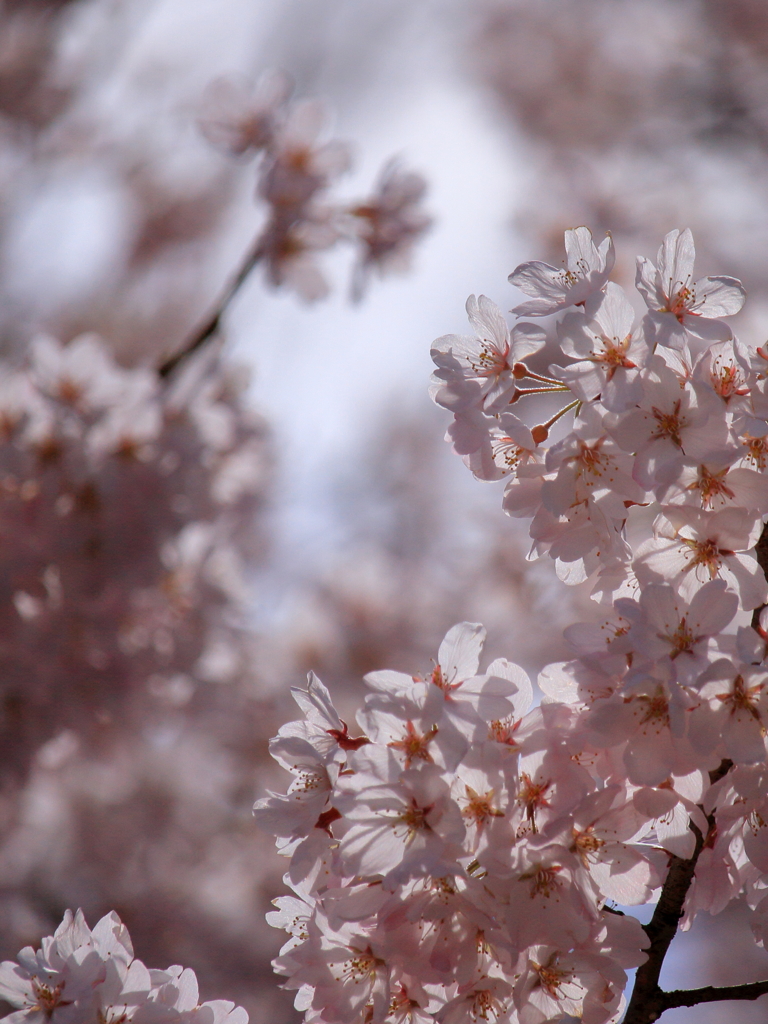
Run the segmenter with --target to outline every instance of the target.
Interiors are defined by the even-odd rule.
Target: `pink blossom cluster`
[[[478,624],[461,623],[446,634],[433,672],[425,678],[380,671],[365,677],[370,691],[358,719],[364,734],[353,737],[333,708],[326,688],[313,677],[307,691],[293,691],[307,719],[284,726],[272,744],[272,755],[296,776],[286,795],[273,795],[256,803],[257,822],[277,835],[280,852],[291,858],[287,879],[296,895],[279,899],[272,923],[292,933],[275,964],[309,1021],[414,1020],[520,1019],[533,1024],[569,1013],[600,1024],[620,1011],[627,970],[642,961],[643,934],[636,920],[604,911],[606,897],[630,904],[645,902],[661,876],[655,851],[639,842],[653,829],[650,811],[634,804],[635,788],[616,770],[608,778],[606,757],[586,745],[577,710],[560,702],[531,708],[532,689],[526,673],[510,662],[498,659],[480,674],[479,661],[485,633]]]
[[[518,322],[510,331],[500,310],[486,297],[470,298],[467,308],[475,336],[439,338],[431,351],[437,366],[432,385],[434,400],[454,414],[448,437],[474,474],[484,480],[508,479],[503,504],[508,515],[531,519],[532,557],[547,555],[555,560],[558,577],[569,584],[590,580],[595,591],[609,602],[652,583],[667,582],[689,599],[710,579],[726,579],[746,610],[764,602],[768,589],[753,552],[768,503],[768,403],[765,354],[739,343],[722,317],[740,311],[745,295],[739,281],[726,277],[693,278],[694,248],[690,231],[668,233],[655,263],[639,258],[636,284],[647,311],[639,321],[624,289],[609,280],[615,254],[609,236],[597,249],[587,228],[566,231],[567,264],[563,270],[535,262],[520,265],[509,279],[531,298],[514,308],[517,315],[541,317],[565,311],[549,332],[533,322]],[[538,403],[559,397],[566,403],[540,423],[526,424],[519,402]],[[560,360],[539,373],[525,362],[545,348]],[[553,437],[553,426],[573,411],[573,429]]]
[[[349,145],[322,137],[327,115],[322,103],[313,99],[291,100],[292,82],[285,74],[272,72],[264,76],[254,89],[235,79],[219,79],[209,87],[200,121],[203,133],[214,144],[233,155],[258,154],[260,158],[256,195],[268,206],[267,222],[258,242],[258,258],[265,260],[269,279],[274,286],[291,286],[307,301],[325,297],[329,285],[316,257],[341,241],[353,241],[359,253],[353,279],[353,295],[360,298],[372,269],[384,273],[407,268],[412,246],[432,222],[420,207],[427,186],[421,175],[403,169],[397,161],[390,161],[383,169],[373,195],[348,205],[330,199],[328,188],[352,165]]]
[[[229,1001],[217,1000],[200,1004],[196,977],[192,970],[175,965],[161,971],[149,969],[133,955],[133,948],[127,929],[114,912],[103,917],[91,931],[87,925],[81,910],[74,915],[69,910],[53,935],[43,939],[39,951],[28,946],[19,953],[18,962],[6,961],[0,964],[0,996],[18,1009],[1,1019],[6,1024],[145,1024],[248,1024],[247,1012]]]
[[[5,366],[0,392],[0,535],[4,549],[0,619],[4,712],[1,721],[4,773],[22,776],[43,742],[70,728],[89,744],[108,743],[113,725],[140,727],[148,700],[177,707],[189,700],[197,682],[231,679],[247,662],[241,610],[244,606],[243,562],[254,513],[262,500],[269,451],[263,423],[242,409],[242,382],[206,354],[197,355],[171,385],[162,385],[153,370],[120,368],[96,336],[82,336],[66,346],[44,336],[33,341],[23,366]]]
[[[632,1019],[654,1020],[666,1006],[696,1003],[698,993],[663,993],[644,965],[661,964],[672,934],[703,911],[716,915],[737,898],[747,903],[756,940],[764,942],[768,917],[768,615],[754,612],[768,600],[768,586],[755,553],[768,503],[765,356],[738,343],[722,317],[738,312],[745,298],[740,282],[723,276],[694,280],[691,232],[670,232],[654,263],[638,260],[637,287],[647,309],[639,323],[624,291],[609,279],[615,257],[610,237],[597,247],[586,227],[566,232],[566,267],[526,262],[510,278],[529,298],[513,311],[528,318],[559,314],[551,332],[525,321],[510,331],[501,312],[484,296],[466,304],[475,337],[448,336],[435,343],[434,398],[455,415],[448,437],[481,479],[508,477],[505,510],[531,519],[532,556],[549,555],[564,583],[587,582],[603,605],[600,620],[568,627],[574,660],[547,666],[539,675],[540,704],[523,669],[503,658],[480,670],[484,628],[466,621],[447,632],[432,672],[413,676],[391,671],[370,673],[357,735],[342,721],[318,678],[293,693],[306,718],[281,727],[270,752],[295,777],[286,794],[273,793],[256,804],[256,817],[291,863],[285,878],[295,895],[278,899],[271,922],[291,934],[275,964],[309,1024],[506,1021],[536,1024],[577,1016],[587,1024],[617,1021],[624,1010],[627,969],[640,968],[638,985],[657,1002]],[[654,932],[620,909],[658,901],[663,923]],[[537,423],[527,423],[510,408],[527,396],[529,407],[563,399]],[[546,348],[564,357],[545,372],[530,365]]]

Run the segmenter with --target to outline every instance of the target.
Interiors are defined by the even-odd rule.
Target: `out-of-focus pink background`
[[[763,344],[768,316],[768,11],[760,0],[476,0],[323,0],[68,0],[8,0],[0,9],[0,341],[8,375],[42,333],[65,342],[94,331],[119,365],[152,369],[177,348],[204,317],[263,223],[252,163],[216,151],[197,129],[207,85],[219,76],[257,78],[270,67],[292,74],[298,95],[325,98],[330,136],[352,141],[356,163],[337,191],[350,200],[369,191],[381,165],[394,154],[427,177],[434,228],[417,246],[409,274],[373,281],[361,303],[349,302],[350,254],[334,251],[324,259],[334,293],[308,306],[286,291],[269,289],[258,267],[226,313],[222,362],[251,369],[211,397],[206,429],[228,415],[251,461],[251,495],[220,528],[216,586],[192,588],[152,643],[173,671],[130,667],[130,645],[122,650],[124,677],[93,662],[118,711],[88,717],[100,697],[77,689],[87,642],[68,636],[65,657],[58,648],[70,591],[54,606],[52,581],[67,558],[69,520],[19,518],[16,482],[1,507],[0,579],[9,602],[3,660],[22,681],[3,706],[3,726],[27,737],[20,764],[0,788],[0,952],[6,957],[53,929],[66,906],[83,906],[90,922],[114,907],[129,925],[139,956],[154,967],[179,962],[196,968],[204,997],[237,999],[258,1023],[296,1016],[268,968],[280,940],[262,921],[270,899],[281,891],[279,860],[251,824],[250,805],[267,787],[285,784],[265,752],[268,738],[292,712],[288,692],[313,667],[352,715],[364,672],[377,668],[428,669],[442,634],[457,620],[483,621],[489,628],[489,656],[508,655],[534,674],[546,662],[568,656],[561,628],[591,610],[579,589],[564,590],[548,566],[527,562],[525,529],[501,514],[499,489],[474,481],[442,441],[446,416],[427,400],[430,342],[442,333],[464,332],[466,295],[484,292],[507,310],[518,300],[505,278],[523,258],[560,259],[563,229],[582,224],[615,234],[620,280],[632,280],[635,253],[651,256],[670,227],[692,227],[702,272],[741,276],[751,297],[735,328],[748,341]],[[766,968],[737,909],[682,939],[669,967],[676,985],[729,984],[760,977]],[[187,490],[148,489],[138,504],[151,526],[174,501],[175,530],[209,519],[216,548],[217,517],[206,504],[206,446],[175,435],[164,441],[188,469]],[[177,666],[204,625],[241,667],[229,673]],[[102,550],[100,590],[136,587]],[[669,1020],[719,1021],[723,1006],[668,1012]],[[15,538],[23,534],[40,579],[25,584]],[[758,1021],[765,1012],[761,1003],[727,1006],[733,1020]],[[24,672],[42,688],[43,703],[23,703]],[[168,578],[160,576],[142,595],[168,594]],[[46,704],[45,730],[28,722]],[[174,574],[165,553],[156,572]]]

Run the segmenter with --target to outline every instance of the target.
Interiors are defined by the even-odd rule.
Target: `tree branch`
[[[768,980],[724,987],[709,986],[691,990],[678,990],[663,994],[666,1009],[684,1006],[691,1006],[706,1002],[725,1000],[754,1000],[768,992]]]
[[[191,335],[179,351],[165,361],[158,369],[159,376],[164,379],[170,376],[176,368],[218,332],[221,319],[229,304],[252,270],[265,254],[261,236],[256,244],[247,253],[238,270],[226,287],[206,320]]]
[[[666,995],[658,984],[661,971],[668,948],[677,931],[687,893],[693,880],[696,864],[704,845],[704,838],[700,830],[692,824],[692,828],[696,836],[696,845],[692,858],[684,859],[670,855],[670,867],[651,921],[643,926],[650,940],[647,961],[637,969],[634,987],[624,1020],[624,1024],[653,1024],[661,1015],[667,1007],[665,1000]]]
[[[687,895],[693,880],[698,859],[710,835],[714,834],[716,825],[714,812],[706,816],[708,831],[705,837],[694,823],[689,826],[697,837],[693,855],[685,860],[673,855],[670,857],[669,870],[651,921],[643,927],[649,937],[648,960],[637,969],[635,983],[623,1024],[653,1024],[666,1009],[678,1006],[690,1006],[702,1002],[732,999],[755,999],[768,991],[768,981],[722,988],[708,987],[694,990],[666,993],[659,986],[659,977],[668,948],[677,931]],[[768,581],[768,522],[764,527],[755,548],[756,558]],[[732,768],[732,761],[725,759],[710,775],[710,784],[714,785]],[[764,605],[753,611],[752,627],[759,631],[759,617]]]
[[[768,523],[766,523],[763,528],[754,550],[758,563],[768,581]],[[759,630],[759,625],[760,613],[767,605],[761,605],[753,611],[751,625],[753,629]]]
[[[686,898],[694,877],[697,861],[709,837],[715,830],[715,817],[714,812],[707,816],[708,829],[706,837],[693,822],[690,826],[696,838],[694,852],[688,860],[670,854],[669,869],[659,899],[650,922],[643,926],[650,940],[647,961],[637,969],[634,986],[623,1024],[653,1024],[667,1008],[673,1005],[694,1005],[685,1003],[673,1004],[666,1001],[672,994],[664,992],[659,985],[659,979],[664,960],[670,944],[676,933],[683,911]],[[724,760],[717,769],[710,772],[710,784],[719,781],[732,767],[732,761]]]

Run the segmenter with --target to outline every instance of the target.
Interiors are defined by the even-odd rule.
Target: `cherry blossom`
[[[738,595],[742,608],[756,608],[768,599],[768,584],[753,552],[762,528],[760,521],[745,509],[733,507],[717,512],[706,512],[686,506],[664,506],[655,526],[654,537],[639,546],[634,564],[636,574],[642,582],[667,581],[687,600],[705,583],[716,578],[724,579]]]
[[[642,325],[634,329],[635,313],[623,290],[612,282],[608,282],[604,291],[593,294],[585,305],[584,312],[569,313],[558,326],[558,335],[563,354],[578,361],[565,367],[553,367],[552,372],[566,383],[576,396],[586,402],[599,397],[606,408],[616,411],[625,407],[638,397],[638,369],[643,367],[649,354]]]
[[[352,232],[359,241],[361,251],[353,278],[352,293],[355,299],[361,298],[371,271],[375,270],[382,275],[408,268],[414,243],[429,229],[432,222],[420,205],[426,191],[426,181],[421,175],[403,169],[396,160],[387,163],[382,170],[375,192],[368,198],[350,208],[349,213],[353,221]]]
[[[293,88],[292,81],[282,72],[269,72],[260,79],[255,87],[249,81],[232,77],[215,79],[205,90],[198,119],[199,127],[206,139],[218,148],[237,156],[261,150],[272,141]]]
[[[692,713],[690,734],[692,742],[697,746],[710,749],[716,744],[722,744],[724,755],[738,764],[759,763],[765,759],[765,723],[768,712],[768,676],[761,666],[738,665],[727,659],[720,659],[711,665],[697,681],[698,695],[702,705]]]
[[[592,294],[601,290],[613,269],[615,254],[612,239],[607,235],[598,248],[594,244],[591,231],[583,226],[565,231],[566,267],[562,270],[538,261],[520,264],[509,277],[510,282],[532,298],[514,308],[513,312],[519,316],[540,316],[549,314],[583,302]]]
[[[643,399],[624,413],[611,415],[606,419],[612,434],[623,450],[635,453],[634,478],[648,489],[665,485],[677,476],[685,457],[702,463],[714,459],[727,446],[727,424],[714,407],[715,396],[697,390],[694,386],[681,390],[678,378],[659,358],[649,361],[647,373],[642,377]]]
[[[515,999],[521,1024],[542,1024],[546,1021],[561,1019],[565,1015],[576,1017],[587,1022],[591,1020],[604,1021],[609,1011],[614,1014],[622,1005],[622,993],[626,980],[626,974],[607,957],[579,952],[562,952],[551,946],[535,945],[528,950],[526,967],[515,989]]]
[[[54,934],[42,940],[41,949],[36,952],[29,946],[19,953],[18,963],[7,961],[0,965],[0,996],[20,1009],[1,1019],[8,1024],[39,1024],[65,1022],[77,1024],[249,1024],[246,1011],[225,999],[200,1003],[197,982],[193,971],[178,966],[162,971],[150,971],[134,956],[130,936],[114,911],[101,919],[91,932],[81,911],[75,914],[68,910]]]
[[[495,480],[514,474],[529,463],[539,464],[543,463],[543,456],[528,426],[511,412],[498,413],[492,421],[476,410],[470,415],[456,416],[446,435],[452,442],[454,450],[463,457],[464,462],[478,479]]]
[[[685,340],[680,328],[695,334],[705,331],[704,336],[713,341],[713,335],[702,326],[698,317],[707,321],[737,313],[745,302],[745,292],[740,282],[730,277],[707,277],[693,281],[695,251],[691,229],[681,231],[675,229],[667,234],[658,252],[656,266],[642,256],[637,259],[636,285],[650,310],[657,314],[661,324],[662,338],[665,343],[680,346]]]
[[[516,365],[542,348],[546,339],[545,332],[533,324],[517,324],[510,332],[500,308],[482,294],[479,299],[471,295],[467,301],[466,308],[469,320],[476,333],[474,337],[448,335],[435,341],[432,350],[432,358],[438,368],[433,378],[433,393],[436,402],[452,411],[459,411],[470,405],[480,404],[488,411],[501,409],[512,400],[518,377],[515,372]]]
[[[257,820],[275,834],[297,894],[272,920],[291,934],[277,965],[309,1024],[315,1021],[497,1021],[536,1024],[576,1017],[592,1024],[629,1020],[651,1024],[665,1008],[712,999],[711,989],[665,994],[657,979],[672,936],[703,911],[716,915],[737,899],[748,903],[759,942],[767,935],[768,812],[767,787],[768,619],[763,520],[768,514],[768,417],[766,356],[735,340],[719,318],[739,312],[745,291],[732,277],[692,279],[694,250],[690,231],[668,233],[655,265],[639,260],[637,287],[649,310],[638,323],[624,290],[609,280],[614,258],[610,236],[597,249],[586,227],[566,232],[567,270],[534,262],[521,265],[509,279],[532,298],[513,311],[522,316],[560,315],[549,330],[521,323],[511,330],[500,310],[487,299],[470,297],[466,308],[476,337],[443,336],[433,347],[432,397],[454,417],[446,436],[476,478],[505,481],[503,508],[528,523],[532,558],[550,558],[561,582],[590,585],[597,606],[592,620],[567,627],[574,659],[547,665],[540,674],[538,703],[524,669],[502,658],[481,669],[485,630],[477,623],[460,623],[448,631],[430,672],[369,672],[356,733],[335,713],[328,691],[315,679],[297,698],[306,720],[282,727],[272,750],[283,767],[319,780],[311,798],[297,797],[297,783],[257,804]],[[737,999],[768,993],[768,980],[736,988]],[[644,928],[628,909],[655,903],[652,923]],[[545,374],[537,362],[545,345],[555,358]],[[638,969],[631,998],[624,993],[631,968]]]

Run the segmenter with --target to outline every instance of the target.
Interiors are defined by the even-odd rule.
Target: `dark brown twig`
[[[265,254],[261,236],[256,244],[249,250],[236,273],[227,285],[206,321],[194,331],[179,351],[165,361],[158,369],[159,376],[164,379],[169,377],[181,363],[187,359],[217,333],[223,315],[233,298],[256,265]]]
[[[725,1000],[754,1000],[768,992],[768,980],[758,982],[722,987],[709,986],[691,990],[680,990],[664,993],[665,1009],[683,1006],[691,1006],[706,1002]]]
[[[718,988],[711,986],[688,991],[664,992],[658,983],[665,956],[683,914],[684,903],[693,880],[698,859],[708,839],[714,835],[716,829],[715,812],[706,816],[709,831],[705,837],[694,823],[690,826],[696,837],[694,852],[688,860],[671,855],[668,873],[651,921],[643,927],[650,940],[647,962],[638,968],[632,994],[623,1024],[653,1024],[666,1009],[679,1006],[691,1006],[701,1002],[735,999],[755,999],[768,992],[768,981]],[[768,580],[768,524],[765,524],[755,549],[757,560]],[[713,786],[732,768],[732,761],[724,760],[718,768],[710,773],[710,782]],[[764,605],[753,611],[752,627],[759,631],[759,617]]]
[[[755,549],[756,558],[767,580],[768,578],[768,523],[766,523],[758,540]],[[751,624],[752,628],[759,631],[759,625],[760,613],[767,605],[761,605],[753,611]]]
[[[637,969],[634,987],[624,1020],[624,1024],[651,1024],[658,1019],[667,1007],[665,1000],[667,993],[663,992],[658,984],[661,971],[668,948],[677,931],[687,893],[693,880],[696,864],[703,848],[705,839],[700,830],[693,823],[691,827],[697,837],[693,855],[688,860],[671,855],[669,870],[651,921],[643,926],[650,940],[647,961]]]
[[[648,950],[648,960],[638,968],[632,994],[623,1024],[653,1024],[670,1005],[693,1005],[693,1003],[668,1004],[667,1000],[671,994],[663,991],[659,985],[659,979],[666,954],[683,915],[685,901],[694,877],[697,861],[708,840],[713,836],[716,828],[715,816],[714,812],[706,816],[708,830],[705,836],[693,822],[690,826],[696,838],[694,853],[687,860],[671,854],[668,873],[651,921],[643,927],[650,940]],[[731,760],[723,760],[718,768],[710,772],[710,783],[714,784],[726,775],[733,766]]]

